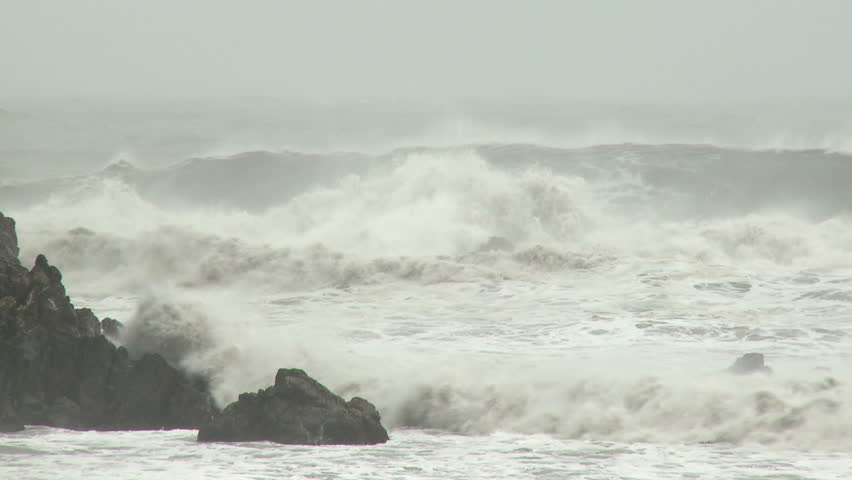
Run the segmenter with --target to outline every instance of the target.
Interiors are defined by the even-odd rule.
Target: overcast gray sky
[[[266,96],[337,100],[545,99],[637,102],[792,99],[852,99],[852,0],[667,0],[510,1],[484,0],[221,1],[209,0],[0,1],[0,97],[31,96],[99,96],[137,98]]]

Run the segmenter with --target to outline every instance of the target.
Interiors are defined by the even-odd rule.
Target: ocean
[[[224,406],[242,392],[269,386],[278,367],[299,367],[343,397],[364,396],[377,406],[392,439],[385,445],[306,447],[267,443],[197,444],[194,431],[82,432],[40,427],[0,436],[0,477],[20,479],[126,478],[461,479],[852,479],[852,209],[852,125],[843,113],[813,117],[794,109],[756,114],[635,109],[477,110],[476,115],[360,106],[349,109],[281,105],[217,108],[194,105],[109,107],[74,104],[1,106],[0,211],[16,219],[24,265],[43,252],[60,270],[73,304],[126,323],[128,348],[162,349],[184,369],[209,376],[217,401]],[[733,375],[725,371],[737,357],[750,352],[764,353],[772,374]]]

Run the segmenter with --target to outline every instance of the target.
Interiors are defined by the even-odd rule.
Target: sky
[[[852,100],[852,63],[847,60],[852,46],[852,0],[599,0],[577,1],[426,0],[288,1],[146,0],[0,1],[0,98],[31,97],[192,98],[275,97],[316,101],[431,101],[454,100],[645,102]]]

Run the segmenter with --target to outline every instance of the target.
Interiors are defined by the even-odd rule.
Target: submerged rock
[[[141,429],[196,428],[215,413],[212,400],[203,382],[193,380],[167,363],[160,355],[145,355],[133,361],[125,348],[114,346],[102,333],[102,324],[90,309],[75,309],[65,291],[60,271],[49,263],[44,255],[38,256],[32,269],[28,270],[19,263],[14,221],[0,214],[0,430],[13,430],[25,424],[80,429]],[[110,335],[121,329],[111,322],[103,322]]]
[[[192,305],[174,303],[154,297],[146,297],[139,300],[137,310],[127,328],[122,332],[121,341],[132,353],[158,353],[171,364],[179,365],[189,356],[210,349],[215,343],[212,333],[212,326],[203,312]]]
[[[510,251],[514,250],[514,245],[511,241],[504,237],[498,236],[490,236],[488,240],[478,247],[475,251],[476,252]]]
[[[728,368],[728,371],[735,374],[767,373],[772,373],[772,369],[765,365],[764,355],[760,353],[748,353],[738,358],[732,366]]]
[[[307,375],[304,371],[297,369],[280,369],[277,373],[274,385],[256,393],[246,393],[201,427],[198,434],[198,441],[204,442],[219,441],[270,441],[288,444],[378,444],[388,441],[388,434],[380,422],[380,414],[371,403],[357,396],[347,402]]]

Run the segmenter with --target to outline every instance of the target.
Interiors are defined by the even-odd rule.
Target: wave
[[[772,208],[799,209],[811,214],[824,217],[847,211],[852,197],[842,180],[852,174],[852,156],[823,150],[748,150],[698,144],[622,144],[598,145],[581,148],[560,148],[537,144],[509,143],[475,143],[448,147],[410,147],[374,155],[358,153],[304,153],[292,151],[249,151],[226,156],[195,158],[164,168],[146,169],[136,167],[127,160],[119,160],[94,175],[0,184],[0,203],[9,207],[21,208],[42,202],[52,195],[68,195],[86,186],[114,178],[131,187],[143,198],[162,207],[192,207],[237,209],[258,212],[280,206],[301,195],[317,189],[336,186],[347,177],[376,177],[396,171],[400,163],[428,162],[465,165],[474,156],[501,171],[517,173],[537,167],[548,170],[559,176],[580,178],[602,186],[609,183],[613,193],[619,194],[623,206],[637,203],[667,216],[727,215]]]
[[[608,178],[558,170],[543,164],[502,165],[470,150],[438,154],[432,151],[413,153],[381,164],[382,168],[359,175],[349,174],[327,184],[302,185],[303,192],[258,212],[202,204],[179,207],[157,204],[116,174],[133,167],[117,165],[109,177],[91,178],[24,210],[7,212],[18,217],[26,258],[45,253],[77,281],[94,282],[108,274],[128,289],[156,280],[189,287],[235,284],[281,290],[402,281],[429,283],[492,278],[525,278],[538,273],[603,267],[649,261],[685,261],[706,264],[761,264],[793,266],[801,269],[846,266],[852,242],[852,220],[844,211],[827,218],[815,218],[778,205],[772,210],[708,216],[663,215],[664,208],[682,208],[691,202],[651,187],[653,179],[607,169]],[[709,172],[704,172],[691,181],[707,180]]]
[[[364,156],[359,154],[335,154],[323,155],[292,152],[250,151],[223,157],[193,158],[165,168],[145,169],[137,167],[127,159],[121,158],[92,175],[49,179],[0,185],[0,201],[7,205],[18,206],[32,205],[53,196],[74,195],[87,188],[96,188],[100,182],[115,180],[130,186],[145,199],[167,206],[193,205],[258,210],[283,202],[323,182],[334,182],[366,161]]]
[[[541,320],[590,341],[588,345],[651,343],[666,356],[682,358],[665,342],[708,341],[724,350],[744,340],[795,357],[835,350],[847,336],[841,325],[850,300],[844,292],[852,265],[852,191],[843,183],[852,176],[852,156],[781,141],[783,149],[718,147],[721,142],[662,143],[623,134],[557,141],[475,138],[375,153],[308,153],[301,151],[254,151],[192,159],[162,168],[145,168],[119,161],[91,175],[0,184],[0,206],[17,220],[24,260],[44,252],[63,272],[74,298],[140,299],[122,340],[135,351],[158,350],[186,369],[207,376],[221,404],[270,382],[270,365],[300,367],[345,395],[363,395],[378,405],[391,428],[433,428],[464,434],[498,432],[549,433],[586,440],[758,443],[782,447],[852,448],[852,418],[846,372],[778,369],[775,377],[732,377],[704,371],[707,365],[644,369],[636,358],[582,361],[589,351],[573,343],[557,352],[514,332]],[[398,341],[395,319],[371,318],[375,304],[413,303],[435,311],[411,321],[439,322],[446,304],[430,305],[428,295],[456,292],[462,297],[479,289],[490,294],[449,305],[465,310],[448,321],[464,322],[494,297],[513,307],[470,328],[459,328],[460,335],[488,336],[485,348],[461,343]],[[251,312],[255,302],[272,313],[266,316]],[[341,327],[324,316],[343,315]],[[519,323],[506,330],[499,321]]]
[[[369,361],[348,358],[345,373],[340,372],[339,358],[303,347],[285,356],[288,362],[306,367],[344,396],[359,395],[374,400],[382,413],[384,423],[391,429],[407,428],[432,429],[466,435],[478,435],[499,432],[555,435],[573,439],[622,442],[754,444],[785,448],[847,450],[852,446],[852,395],[847,384],[823,370],[797,371],[772,376],[742,377],[699,370],[650,374],[640,366],[605,367],[567,358],[559,362],[538,358],[533,365],[524,366],[522,362],[496,361],[466,357],[452,368],[445,367],[449,360],[421,359],[422,365],[408,370],[410,361],[401,351],[397,360],[407,366],[394,368]],[[252,377],[243,367],[263,363],[257,360],[230,371],[223,369],[217,391],[225,401],[234,398],[239,387],[247,384],[233,381],[233,377]],[[317,339],[302,335],[303,346]],[[230,351],[242,363],[246,356]],[[277,358],[271,353],[265,359]]]
[[[740,379],[705,376],[698,381],[651,376],[628,378],[611,374],[585,378],[568,373],[562,378],[528,384],[519,381],[500,383],[479,382],[470,378],[456,381],[439,379],[434,383],[415,388],[387,410],[392,425],[439,429],[468,434],[490,433],[496,431],[555,434],[577,439],[637,442],[755,443],[790,447],[847,449],[852,437],[852,411],[849,407],[852,397],[844,385],[833,378],[816,375],[811,379]]]
[[[139,351],[159,351],[190,372],[207,377],[220,406],[233,401],[239,393],[267,386],[273,373],[268,365],[290,365],[305,369],[343,396],[361,395],[377,403],[387,427],[433,429],[461,434],[487,434],[496,432],[541,433],[582,440],[631,442],[755,444],[784,448],[847,450],[852,447],[852,392],[842,379],[849,375],[809,362],[780,364],[773,375],[736,376],[710,366],[719,358],[711,355],[662,366],[650,361],[604,353],[591,356],[568,351],[556,358],[531,354],[520,357],[448,352],[440,355],[386,342],[370,343],[368,332],[360,332],[364,345],[352,344],[344,332],[308,322],[271,327],[226,294],[177,295],[161,289],[142,298],[120,341]]]

